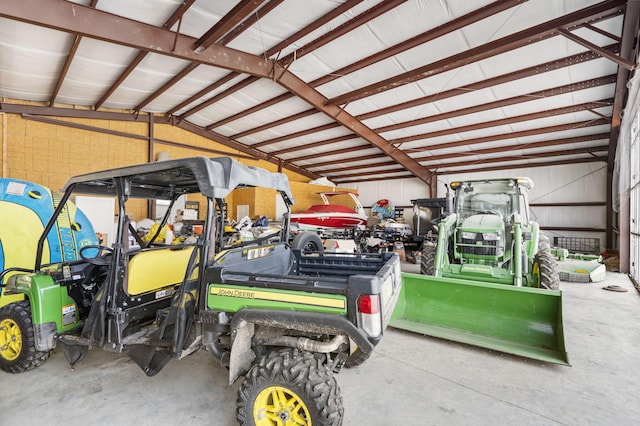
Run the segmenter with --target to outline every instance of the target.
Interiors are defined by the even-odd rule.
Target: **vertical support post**
[[[7,136],[8,138],[8,124],[7,113],[1,112],[0,113],[2,117],[2,132],[0,136],[2,143],[2,150],[1,154],[2,166],[2,173],[0,177],[4,178],[7,177],[7,161],[8,145],[8,141]]]
[[[615,229],[616,221],[619,226],[621,218],[615,215],[613,208],[613,173],[620,129],[621,115],[624,108],[624,100],[627,93],[627,84],[629,77],[629,71],[622,66],[618,66],[611,125],[607,169],[606,229],[606,248],[620,248],[624,246],[626,252],[620,251],[620,258],[629,258],[629,251],[627,241],[621,243],[616,237]],[[640,0],[632,0],[627,2],[624,18],[619,58],[635,62],[634,54],[637,47],[637,35],[639,26],[640,6]],[[619,236],[623,238],[628,238],[628,234]]]
[[[150,112],[148,116],[148,162],[152,162],[155,161],[154,156],[154,114]],[[154,201],[148,199],[147,204],[147,217],[151,218],[155,218],[154,211]]]
[[[430,176],[429,181],[428,185],[429,189],[429,194],[428,198],[437,198],[437,180],[438,176],[435,172]]]

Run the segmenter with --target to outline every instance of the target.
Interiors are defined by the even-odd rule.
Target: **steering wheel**
[[[109,258],[113,251],[113,249],[105,246],[97,245],[88,245],[83,247],[79,250],[79,254],[82,260],[88,263],[99,266],[103,266],[110,265],[111,262]],[[86,257],[84,251],[90,249],[97,249],[99,253],[103,251],[107,252],[106,254],[93,257]]]
[[[479,214],[485,214],[494,215],[502,217],[502,213],[500,211],[492,209],[487,209],[489,210],[483,210],[479,211]]]

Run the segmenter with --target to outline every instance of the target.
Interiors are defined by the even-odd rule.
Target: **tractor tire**
[[[555,258],[550,251],[539,251],[534,260],[532,274],[537,277],[538,287],[541,288],[554,290],[558,290],[560,285],[559,268]]]
[[[299,232],[294,238],[291,244],[291,248],[295,250],[300,250],[304,253],[317,253],[322,254],[324,251],[324,249],[321,238],[316,233],[310,232]]]
[[[550,252],[551,248],[551,245],[549,237],[544,233],[540,232],[539,236],[538,237],[538,252]]]
[[[43,363],[50,355],[52,351],[37,351],[35,348],[35,340],[34,329],[32,320],[30,302],[27,300],[12,303],[0,308],[0,369],[10,373],[21,373],[35,368]]]
[[[428,275],[433,276],[435,273],[435,261],[437,246],[431,243],[425,243],[422,248],[420,273],[423,275]]]
[[[322,360],[315,357],[313,353],[291,348],[286,348],[272,351],[258,360],[247,373],[238,392],[236,416],[239,424],[246,426],[273,425],[341,425],[344,411],[342,398],[335,378]]]

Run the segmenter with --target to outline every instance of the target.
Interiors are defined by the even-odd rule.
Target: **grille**
[[[462,239],[461,244],[460,251],[464,254],[476,255],[483,256],[497,256],[498,248],[498,241],[483,241],[483,245],[481,246],[476,245],[477,241],[482,241],[480,233],[479,238],[475,239]]]

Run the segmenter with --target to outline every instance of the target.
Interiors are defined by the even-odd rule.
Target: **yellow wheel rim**
[[[10,319],[5,319],[0,322],[0,356],[6,360],[11,361],[15,360],[20,354],[22,347],[22,337],[20,329],[17,323]]]
[[[253,411],[254,421],[257,426],[278,426],[301,425],[310,425],[312,424],[308,409],[302,399],[294,392],[284,387],[278,386],[271,386],[262,390],[256,398]]]
[[[533,266],[532,267],[532,274],[535,278],[537,281],[537,287],[540,288],[541,286],[541,276],[539,266],[537,262],[534,262]]]

